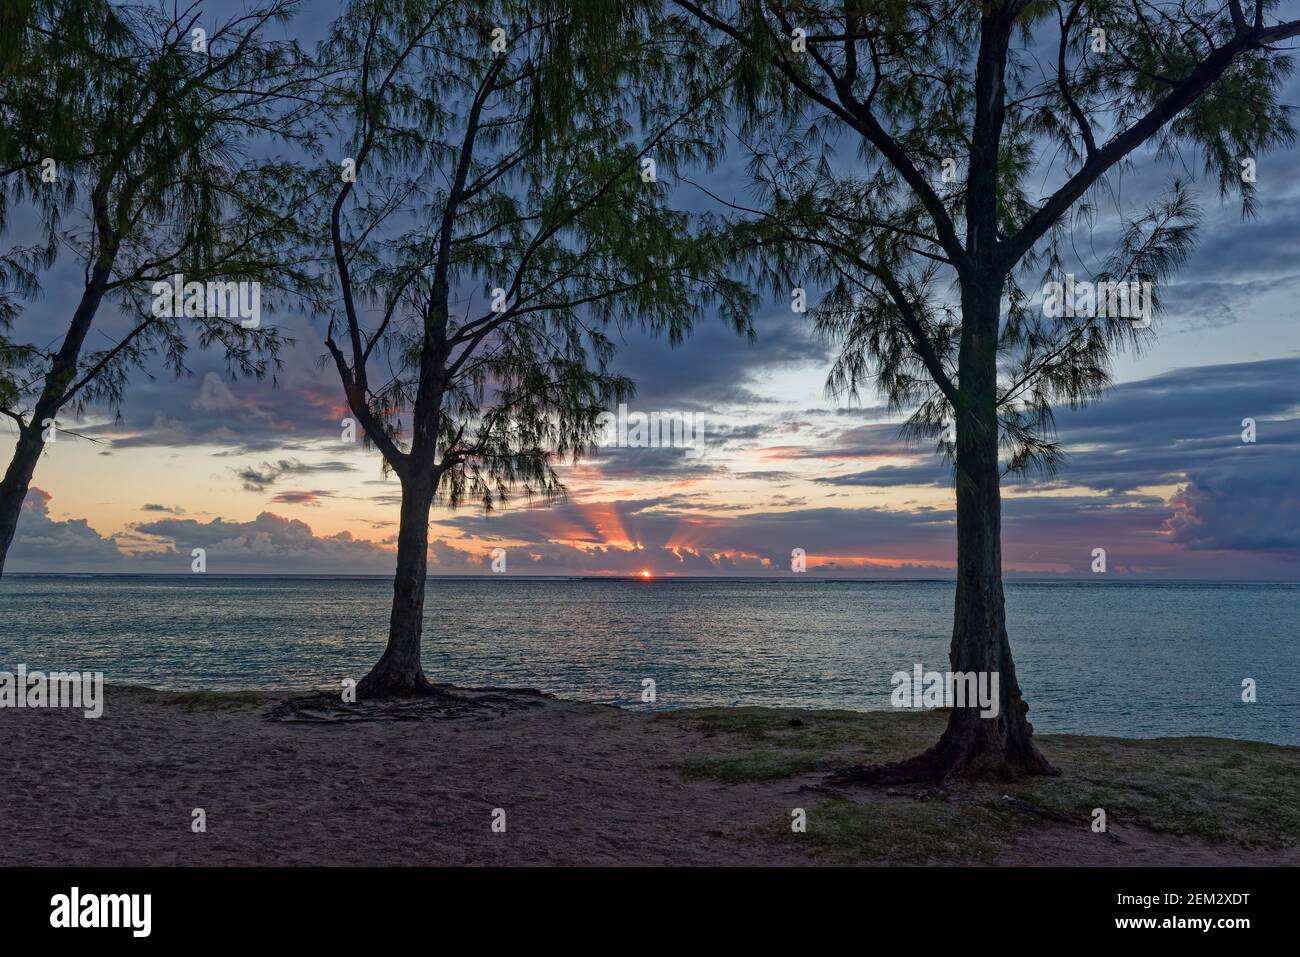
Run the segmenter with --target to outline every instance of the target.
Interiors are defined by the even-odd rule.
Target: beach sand
[[[732,737],[684,715],[669,717],[545,698],[527,709],[483,720],[353,722],[340,724],[278,723],[264,719],[267,708],[287,697],[257,693],[189,695],[115,687],[107,689],[105,714],[91,721],[70,710],[0,710],[4,794],[0,802],[0,865],[546,865],[759,865],[899,861],[870,840],[856,852],[849,841],[815,839],[823,802],[854,808],[819,789],[820,773],[808,770],[753,781],[732,773],[710,776],[707,768],[734,753]],[[1030,813],[1008,811],[1017,824],[981,857],[954,839],[924,859],[939,863],[1136,864],[1300,863],[1295,847],[1259,851],[1115,823],[1109,836]],[[859,806],[895,801],[902,812],[933,803],[909,794],[842,795]],[[791,810],[800,806],[808,813],[809,834],[790,832]],[[206,833],[192,831],[193,811],[205,810]],[[490,827],[497,807],[505,810],[505,833]],[[906,845],[909,835],[894,822],[893,843]]]

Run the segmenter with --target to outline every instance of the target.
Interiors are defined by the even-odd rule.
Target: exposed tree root
[[[1089,816],[1066,813],[1042,806],[1026,800],[1009,795],[1003,795],[1003,799],[1010,806],[1016,809],[1053,822],[1065,824],[1090,831],[1092,822]],[[1127,843],[1108,830],[1103,833],[1112,840],[1120,844]]]
[[[881,786],[911,784],[943,785],[955,776],[956,768],[952,768],[950,773],[942,773],[938,765],[929,759],[930,751],[924,754],[902,761],[862,765],[839,769],[827,776],[826,783],[834,788],[849,785],[864,785]]]
[[[374,699],[437,696],[438,692],[436,688],[426,677],[420,668],[411,669],[403,666],[394,667],[389,664],[387,653],[380,661],[357,685],[357,696],[361,699]]]
[[[1034,775],[1055,776],[1059,774],[1027,735],[1016,742],[1016,746],[994,749],[985,738],[964,734],[950,726],[940,741],[922,754],[900,761],[863,765],[837,770],[827,777],[826,784],[836,787],[851,785],[898,785],[915,784],[946,785],[959,779],[1012,780]]]
[[[509,713],[541,706],[550,696],[532,689],[510,689],[496,688],[474,689],[429,684],[427,689],[403,696],[360,698],[355,702],[344,702],[340,694],[324,693],[291,699],[269,709],[264,716],[268,721],[310,723],[343,723],[361,721],[394,721],[487,720]]]

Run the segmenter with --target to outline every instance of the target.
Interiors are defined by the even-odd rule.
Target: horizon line
[[[428,580],[518,581],[522,580],[584,582],[620,581],[647,584],[667,582],[720,581],[852,583],[928,583],[955,584],[955,577],[891,577],[887,578],[818,576],[805,573],[782,575],[699,575],[659,573],[647,578],[637,574],[595,575],[453,573],[427,575]],[[389,580],[394,576],[390,573],[256,572],[235,573],[149,572],[10,571],[4,578],[152,578],[185,579],[205,578],[236,579]],[[1245,584],[1300,585],[1300,580],[1272,579],[1129,578],[1111,578],[1060,576],[1042,577],[1011,572],[1003,574],[1006,580],[1018,582],[1116,584],[1187,584],[1220,585]]]

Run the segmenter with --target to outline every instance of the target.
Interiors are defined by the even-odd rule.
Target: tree
[[[383,656],[357,687],[363,698],[436,693],[420,662],[430,511],[436,498],[453,507],[470,499],[490,510],[513,494],[552,500],[563,493],[553,464],[593,445],[603,410],[632,392],[632,383],[611,370],[610,325],[634,322],[681,341],[702,305],[715,301],[740,331],[747,328],[748,293],[715,267],[726,251],[707,225],[669,208],[658,172],[687,159],[708,159],[716,142],[716,98],[707,86],[712,63],[692,59],[689,36],[656,32],[653,3],[417,0],[398,6],[376,0],[354,0],[321,51],[324,64],[348,65],[337,91],[351,118],[344,158],[327,172],[335,182],[335,201],[321,214],[330,235],[327,353],[339,375],[350,413],[401,485],[402,500],[388,640]]]
[[[42,451],[58,432],[60,411],[120,401],[131,373],[157,356],[178,375],[186,371],[186,354],[192,346],[221,348],[231,373],[262,377],[276,368],[282,336],[255,316],[234,315],[223,298],[236,283],[265,283],[268,293],[291,284],[295,264],[285,262],[282,244],[292,233],[293,212],[310,198],[292,193],[297,181],[290,163],[244,155],[283,141],[311,139],[297,91],[312,78],[295,44],[266,40],[267,27],[287,21],[298,0],[273,0],[220,24],[205,21],[195,5],[185,8],[122,7],[99,0],[26,0],[7,12],[0,54],[7,67],[0,95],[0,231],[21,211],[25,226],[38,225],[44,244],[11,247],[0,253],[0,410],[18,429],[14,451],[0,486],[0,573],[15,533],[22,505]],[[27,339],[13,332],[61,250],[69,250],[85,268],[80,296],[59,337],[47,321]],[[187,284],[180,306],[159,290],[178,276]],[[100,348],[90,348],[92,326],[108,341]],[[100,318],[106,301],[122,314]]]
[[[1001,479],[1004,474],[1059,467],[1063,453],[1053,438],[1052,407],[1083,405],[1105,390],[1113,353],[1150,335],[1148,319],[1114,308],[1058,317],[1039,307],[1025,284],[1037,270],[1060,282],[1071,236],[1094,223],[1094,203],[1144,146],[1166,155],[1195,150],[1222,192],[1238,191],[1249,214],[1254,183],[1241,175],[1243,162],[1295,136],[1276,94],[1291,65],[1275,44],[1300,33],[1300,22],[1273,22],[1266,3],[1121,0],[987,0],[980,2],[761,0],[673,0],[684,18],[711,30],[717,46],[738,56],[737,107],[764,202],[745,211],[766,280],[777,286],[803,275],[829,288],[815,313],[816,329],[841,348],[828,388],[850,393],[875,380],[895,410],[914,410],[905,429],[913,436],[935,436],[949,418],[955,426],[957,580],[950,662],[953,671],[999,674],[998,716],[981,719],[978,708],[954,708],[941,740],[924,754],[898,763],[846,770],[836,780],[889,781],[936,779],[991,771],[1054,773],[1033,739],[1006,631],[1001,566]],[[1124,209],[1118,240],[1097,282],[1160,284],[1190,250],[1198,211],[1185,183],[1174,181],[1165,197],[1134,213]],[[856,167],[827,145],[843,135],[858,150]]]

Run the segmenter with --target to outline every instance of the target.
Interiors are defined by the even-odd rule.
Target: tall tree
[[[738,109],[764,201],[746,212],[760,249],[765,278],[774,283],[822,282],[827,290],[814,315],[818,329],[841,348],[828,386],[837,392],[877,383],[896,410],[913,410],[907,429],[914,435],[935,436],[953,422],[957,521],[956,594],[950,661],[953,671],[999,674],[998,716],[981,719],[978,707],[956,707],[938,744],[905,762],[847,770],[839,780],[902,781],[1002,770],[1053,773],[1032,737],[1007,635],[1002,578],[1000,481],[1005,473],[1058,467],[1062,454],[1053,436],[1052,407],[1082,405],[1106,388],[1113,352],[1149,334],[1149,316],[1121,315],[1115,307],[1060,316],[1038,304],[1028,283],[1037,274],[1061,282],[1071,236],[1095,222],[1097,199],[1140,149],[1197,151],[1221,191],[1238,190],[1249,213],[1254,186],[1241,165],[1295,135],[1276,94],[1291,65],[1277,44],[1300,33],[1300,22],[1274,22],[1271,3],[1120,0],[845,0],[673,0],[683,17],[710,30],[719,49],[739,56]],[[1097,281],[1160,283],[1189,251],[1198,212],[1184,182],[1174,182],[1168,194],[1139,210],[1120,209],[1119,239]],[[853,143],[856,162],[832,149],[840,137]]]
[[[432,693],[420,662],[430,510],[437,496],[452,506],[471,499],[489,510],[513,493],[552,499],[563,492],[553,467],[557,459],[580,454],[596,440],[601,412],[631,392],[632,383],[611,370],[610,324],[637,323],[680,341],[703,305],[716,301],[740,331],[747,328],[750,295],[713,266],[724,250],[705,224],[670,209],[658,173],[688,159],[710,159],[718,127],[710,61],[693,58],[688,35],[658,32],[656,5],[637,2],[411,0],[403,4],[358,0],[349,5],[322,51],[324,63],[352,65],[339,92],[352,117],[331,206],[325,213],[331,249],[330,315],[326,343],[352,414],[402,485],[392,610],[385,652],[357,689],[366,698]]]
[[[275,369],[282,339],[274,328],[214,306],[206,294],[185,297],[180,310],[165,308],[155,287],[180,274],[187,284],[261,282],[269,295],[292,282],[294,265],[284,261],[283,241],[290,235],[294,209],[305,203],[290,163],[251,157],[282,141],[310,139],[298,91],[312,76],[295,44],[268,39],[269,28],[287,22],[298,0],[270,0],[224,22],[212,22],[193,6],[121,6],[101,0],[23,0],[6,11],[0,56],[7,68],[0,82],[0,231],[13,224],[43,240],[0,250],[0,412],[16,425],[16,445],[0,486],[0,574],[40,455],[59,430],[61,411],[120,400],[131,374],[156,356],[179,376],[192,346],[220,348],[231,373],[261,377]],[[84,268],[78,302],[61,324],[33,315],[42,277],[70,252]],[[92,349],[92,326],[105,343]]]

